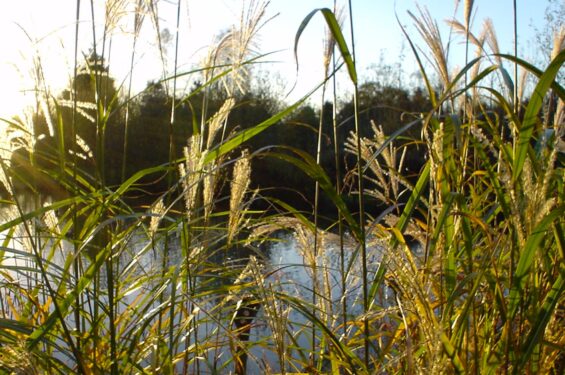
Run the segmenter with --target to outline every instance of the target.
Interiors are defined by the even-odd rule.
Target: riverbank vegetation
[[[222,35],[185,93],[176,86],[186,71],[149,83],[142,93],[133,96],[126,83],[117,85],[108,72],[106,49],[113,27],[102,30],[105,37],[82,61],[77,50],[71,87],[55,96],[43,91],[38,58],[38,100],[34,113],[4,120],[7,131],[2,144],[2,243],[0,249],[0,371],[25,374],[220,373],[255,371],[262,373],[563,373],[565,360],[564,163],[565,92],[562,81],[565,29],[558,21],[548,64],[538,67],[517,55],[500,54],[491,22],[482,29],[472,28],[473,1],[465,1],[464,20],[451,20],[451,30],[466,40],[466,57],[455,70],[436,23],[425,8],[409,15],[416,33],[402,29],[419,66],[422,86],[414,89],[377,81],[358,81],[354,44],[343,36],[354,14],[345,21],[331,9],[313,10],[296,31],[296,44],[313,17],[323,17],[328,29],[326,54],[320,63],[328,78],[316,89],[323,91],[319,107],[308,101],[311,93],[295,103],[285,103],[265,86],[248,84],[259,55],[252,53],[253,40],[266,21],[267,3],[254,2],[242,13],[244,22]],[[120,23],[119,17],[134,17],[133,51],[142,23],[158,19],[154,1],[108,2],[108,22]],[[333,81],[338,68],[347,72],[352,95],[341,101]],[[301,264],[278,261],[277,251],[290,237]],[[308,279],[295,280],[289,270],[301,269]]]

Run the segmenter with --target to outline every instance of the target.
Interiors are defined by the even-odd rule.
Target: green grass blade
[[[314,314],[312,312],[312,307],[304,301],[300,299],[284,293],[275,292],[277,297],[286,302],[303,315],[320,329],[329,340],[332,345],[332,349],[336,350],[337,352],[344,361],[349,363],[353,370],[359,371],[359,373],[369,373],[365,367],[364,369],[363,361],[351,351],[351,349],[341,341],[329,327]]]
[[[349,225],[352,232],[358,240],[362,240],[361,231],[359,225],[352,215],[343,199],[336,191],[331,181],[325,172],[308,153],[298,149],[288,147],[284,147],[299,156],[299,158],[283,153],[269,153],[268,156],[280,159],[290,163],[302,170],[304,172],[311,178],[319,183],[321,188],[328,196]]]
[[[417,182],[408,200],[399,220],[396,225],[396,228],[400,230],[403,233],[408,225],[410,217],[411,217],[417,205],[420,201],[420,197],[427,185],[430,176],[431,166],[430,160],[428,159],[421,172]]]
[[[326,83],[327,79],[326,79],[307,94],[292,105],[261,123],[251,128],[240,131],[231,138],[213,149],[204,156],[203,164],[207,164],[225,154],[231,151],[253,137],[259,134],[285,117],[294,111],[312,95],[316,91]]]
[[[456,373],[461,374],[465,374],[466,372],[464,367],[459,357],[455,348],[449,339],[443,331],[440,335],[440,340],[446,353],[450,359]]]
[[[297,69],[298,71],[298,46],[300,37],[312,18],[317,12],[321,12],[332,35],[335,40],[346,65],[351,81],[355,84],[357,84],[358,80],[354,62],[340,27],[339,23],[336,18],[334,13],[329,8],[320,8],[312,11],[305,17],[298,29],[295,37],[294,52]]]
[[[510,292],[509,303],[509,319],[513,319],[522,296],[522,291],[529,271],[533,263],[536,251],[547,233],[549,225],[560,218],[562,218],[565,213],[565,205],[561,205],[553,210],[548,215],[544,217],[532,232],[521,252],[521,255],[517,265],[513,280],[513,285]]]
[[[29,337],[29,345],[32,347],[39,343],[40,340],[48,333],[58,320],[67,316],[69,308],[72,306],[77,296],[81,294],[89,286],[100,271],[102,266],[111,252],[112,248],[108,246],[104,250],[99,252],[96,257],[94,262],[92,262],[78,281],[74,288],[69,291],[64,298],[59,303],[59,311],[52,312],[43,324],[36,329]]]
[[[14,335],[10,332],[17,332],[26,335],[30,334],[33,330],[33,326],[30,325],[24,322],[11,319],[0,318],[0,335],[4,336],[10,340],[17,341],[17,335]]]
[[[444,197],[445,200],[442,205],[442,208],[434,228],[434,232],[430,241],[429,250],[430,248],[429,256],[433,256],[433,251],[441,233],[446,231],[446,223],[453,224],[453,220],[447,220],[451,212],[451,208],[456,197],[455,193],[451,193]],[[453,254],[451,247],[446,245],[448,249],[449,253],[446,259],[446,267],[444,271],[446,275],[446,281],[449,286],[448,292],[452,292],[455,281],[455,268]],[[451,241],[451,238],[446,241]],[[446,232],[446,238],[448,235]]]
[[[564,62],[565,62],[565,49],[558,54],[541,76],[537,85],[532,95],[529,103],[526,109],[523,122],[519,131],[519,137],[517,151],[514,159],[513,172],[513,181],[516,182],[522,171],[527,153],[530,146],[530,141],[536,124],[538,120],[538,114],[542,108],[543,100],[546,94]]]
[[[533,65],[524,60],[508,54],[495,54],[495,56],[499,56],[506,59],[518,64],[531,73],[539,78],[543,76],[544,72]],[[561,100],[565,100],[565,90],[561,84],[555,81],[551,82],[551,87]]]
[[[535,322],[525,342],[525,346],[520,358],[519,369],[524,367],[537,346],[540,344],[542,338],[546,327],[552,315],[561,296],[565,290],[565,268],[561,266],[560,274],[547,295],[539,313],[537,314]]]

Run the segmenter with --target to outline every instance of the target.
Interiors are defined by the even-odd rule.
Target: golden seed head
[[[239,159],[235,162],[231,186],[230,207],[228,229],[228,240],[231,241],[239,229],[243,218],[243,212],[248,203],[244,201],[244,197],[248,189],[250,182],[251,168],[250,161],[250,157],[247,151],[244,151]]]

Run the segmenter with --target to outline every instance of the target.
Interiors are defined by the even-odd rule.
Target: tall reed
[[[178,157],[169,141],[169,162],[127,175],[122,165],[120,183],[110,184],[105,171],[105,135],[114,115],[135,101],[130,92],[132,64],[126,98],[113,91],[102,61],[110,61],[112,34],[123,19],[126,2],[107,2],[101,37],[92,19],[94,44],[101,43],[101,54],[82,64],[77,57],[81,2],[77,0],[72,118],[64,115],[65,99],[54,99],[45,88],[38,58],[38,109],[48,125],[41,138],[31,118],[5,120],[18,142],[30,154],[25,170],[16,165],[23,152],[1,150],[1,181],[7,185],[0,251],[0,368],[7,373],[239,373],[255,371],[262,373],[561,373],[563,360],[564,248],[564,202],[562,144],[565,91],[556,79],[564,63],[563,38],[559,35],[550,65],[540,70],[516,55],[500,54],[492,22],[476,37],[470,21],[473,1],[466,2],[464,22],[451,21],[453,30],[464,34],[467,51],[474,43],[478,54],[457,71],[450,70],[448,48],[443,44],[439,27],[426,10],[411,14],[417,33],[428,46],[439,81],[434,81],[424,65],[416,40],[403,28],[420,69],[429,102],[428,109],[389,134],[374,120],[370,129],[362,129],[357,95],[352,99],[355,129],[347,140],[338,140],[335,98],[339,93],[333,84],[336,183],[321,166],[324,119],[320,116],[315,156],[296,147],[271,145],[254,153],[245,149],[245,142],[272,127],[303,104],[318,88],[323,90],[339,69],[346,68],[355,94],[359,92],[354,43],[347,43],[336,12],[325,8],[312,11],[304,19],[295,36],[295,48],[313,16],[322,14],[330,34],[323,81],[304,97],[256,125],[233,131],[228,122],[247,86],[248,68],[259,60],[251,51],[257,33],[264,25],[268,2],[250,2],[238,24],[213,45],[204,68],[182,73],[175,62],[173,73],[160,81],[173,84],[170,129],[175,125],[175,110],[202,94],[201,116],[194,115],[182,157]],[[252,186],[251,174],[258,157],[281,160],[303,171],[315,184],[314,213],[310,216]],[[143,189],[149,175],[168,178],[167,188],[146,205],[129,205],[129,196]],[[537,80],[527,102],[517,100],[517,83],[503,67],[511,62]],[[158,31],[159,2],[135,2],[132,62],[144,12],[149,12]],[[358,179],[354,194],[345,191],[340,169],[338,142],[356,163],[349,175]],[[338,229],[320,227],[321,195],[334,205]],[[202,86],[182,94],[176,81],[196,71],[204,72]],[[95,150],[77,137],[79,119],[96,128]],[[417,146],[424,165],[416,176],[406,176],[407,156]],[[93,95],[81,95],[77,79],[84,64]],[[364,211],[369,198],[385,207],[373,218]],[[58,195],[52,199],[37,199],[43,186],[57,187]],[[304,261],[276,260],[291,255],[284,243],[291,242]],[[35,145],[49,134],[55,146],[43,150]],[[32,205],[17,199],[23,189],[35,198]],[[264,199],[277,210],[265,211],[254,205]],[[558,99],[555,107],[543,105],[551,93]],[[420,140],[407,137],[416,127],[422,131]],[[216,110],[211,104],[214,94],[222,99]],[[351,37],[355,22],[349,2]],[[174,53],[182,49],[178,33]],[[358,199],[353,211],[346,202]],[[177,2],[177,26],[182,22]],[[69,142],[65,128],[70,126],[72,136]]]

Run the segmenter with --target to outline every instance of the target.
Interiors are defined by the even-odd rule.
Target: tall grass
[[[466,49],[477,47],[477,56],[458,71],[450,71],[449,57],[436,24],[426,10],[411,15],[417,31],[427,45],[439,80],[433,79],[410,32],[403,29],[417,61],[431,103],[429,110],[389,135],[373,122],[373,137],[362,137],[358,127],[345,142],[345,150],[356,159],[357,212],[350,211],[339,173],[335,186],[320,164],[323,127],[320,123],[316,156],[293,147],[271,147],[259,155],[286,161],[305,172],[317,187],[312,217],[279,200],[270,199],[279,213],[255,210],[254,202],[265,198],[261,190],[250,191],[250,175],[256,155],[245,150],[245,143],[298,108],[311,93],[265,121],[235,133],[227,129],[227,118],[238,104],[236,92],[246,90],[247,69],[258,58],[250,52],[256,33],[264,26],[267,2],[251,2],[238,24],[213,46],[204,68],[202,119],[194,119],[182,159],[176,160],[171,140],[170,162],[126,176],[118,186],[107,185],[104,176],[104,135],[111,111],[130,102],[132,65],[124,103],[106,91],[108,82],[94,66],[91,75],[96,90],[95,103],[80,103],[77,86],[73,87],[73,125],[82,108],[95,108],[92,124],[97,130],[97,150],[89,150],[99,172],[91,176],[78,162],[80,139],[66,144],[61,104],[45,91],[38,75],[38,103],[58,142],[56,154],[29,156],[34,179],[12,165],[7,144],[2,151],[2,177],[9,194],[2,211],[0,259],[0,368],[7,373],[244,373],[247,369],[267,373],[559,373],[563,370],[564,212],[563,166],[557,145],[563,135],[565,90],[555,79],[565,60],[561,40],[548,66],[540,70],[516,55],[500,55],[491,23],[478,38],[471,30],[472,2],[466,2],[464,24],[452,20],[451,26],[465,35]],[[313,16],[321,12],[331,35],[325,62],[325,77],[318,87],[326,91],[326,84],[344,64],[355,93],[358,84],[353,43],[347,42],[334,11],[322,8],[307,15],[296,34],[296,46]],[[169,189],[146,207],[128,206],[126,196],[143,188],[141,180],[154,173],[167,174]],[[512,63],[537,80],[528,101],[518,102],[516,75],[513,82],[503,65]],[[101,57],[109,61],[111,49],[105,47],[127,3],[108,2]],[[274,253],[289,237],[304,261],[293,264],[278,262],[261,250],[266,243]],[[132,60],[145,11],[158,24],[158,3],[135,1]],[[23,135],[16,139],[31,152],[37,140],[32,120],[4,120]],[[416,179],[403,175],[406,153],[413,147],[423,148],[424,165]],[[319,198],[324,193],[338,212],[335,225],[321,228]],[[38,180],[58,180],[63,193],[51,200],[40,200]],[[176,105],[195,93],[178,93],[176,82],[182,75],[175,62],[173,75],[162,78],[173,86],[172,126]],[[224,90],[226,100],[216,113],[209,114],[206,103],[212,90]],[[388,206],[375,218],[364,212],[367,196]],[[551,94],[559,99],[553,114],[545,114],[544,100]],[[407,139],[406,131],[421,126],[421,139]],[[23,184],[36,200],[18,200]],[[292,272],[305,274],[311,282],[300,286]],[[35,160],[40,157],[53,158],[50,169]],[[229,186],[229,194],[221,197],[222,185]],[[356,22],[350,11],[351,35]],[[334,43],[338,53],[330,66]],[[129,148],[126,125],[124,147]],[[75,79],[80,62],[75,57]]]

